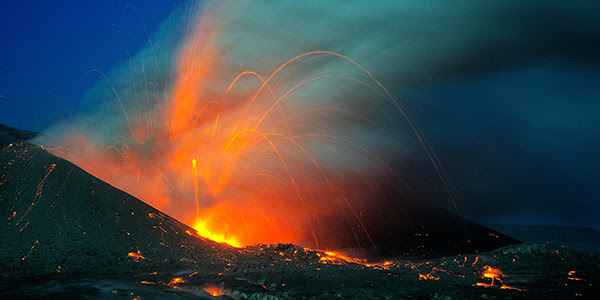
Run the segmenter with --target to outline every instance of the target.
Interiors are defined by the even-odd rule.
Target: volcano
[[[80,262],[87,260],[86,256],[100,257],[108,265],[127,259],[127,253],[135,252],[148,257],[135,265],[150,265],[154,262],[162,263],[170,257],[182,257],[181,248],[187,248],[193,252],[197,249],[215,249],[213,253],[222,253],[227,247],[198,237],[195,230],[187,226],[87,173],[64,159],[58,158],[39,147],[25,142],[15,134],[13,142],[3,149],[2,157],[3,175],[1,190],[3,215],[8,221],[2,231],[5,236],[3,240],[22,247],[11,247],[4,250],[14,251],[2,256],[18,260],[36,270],[55,271],[60,265],[61,271],[73,268],[81,270]],[[371,233],[369,242],[366,237],[355,239],[352,231],[339,228],[331,245],[324,244],[325,249],[340,251],[354,256],[376,261],[396,257],[427,258],[487,251],[520,242],[514,239],[433,206],[409,206],[399,204],[391,209],[376,211],[382,221],[365,223],[366,231]],[[7,127],[7,132],[24,132]],[[37,253],[52,253],[51,258]],[[184,263],[175,267],[185,267]]]
[[[420,211],[413,207],[409,225],[396,230],[397,224],[378,224],[381,235],[374,235],[372,249],[365,248],[360,251],[382,255],[396,254],[396,258],[377,265],[331,252],[317,251],[290,244],[260,245],[238,248],[214,242],[198,236],[194,230],[137,199],[92,176],[76,166],[45,151],[43,147],[27,143],[12,134],[12,140],[1,152],[0,211],[4,220],[1,231],[0,265],[2,280],[2,295],[11,297],[68,296],[86,296],[99,297],[108,292],[113,294],[144,295],[154,297],[213,297],[246,299],[251,297],[308,298],[318,295],[329,297],[351,296],[357,298],[368,298],[373,296],[410,297],[423,295],[424,291],[445,286],[461,297],[472,297],[480,292],[472,287],[490,267],[481,264],[508,259],[513,255],[551,255],[550,260],[571,261],[580,256],[577,251],[545,245],[510,246],[488,253],[464,255],[517,243],[517,241],[473,222],[432,207]],[[528,296],[522,288],[508,289],[503,282],[501,288],[488,288],[484,293],[497,295]],[[446,253],[463,255],[425,261]],[[441,283],[439,274],[446,274],[452,278]],[[588,259],[568,268],[587,266]],[[404,289],[398,289],[399,281],[409,285]],[[584,276],[596,276],[593,269]],[[405,259],[416,257],[421,257],[417,262]]]

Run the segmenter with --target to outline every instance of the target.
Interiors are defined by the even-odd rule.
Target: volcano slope
[[[102,297],[115,294],[164,298],[213,297],[202,289],[210,287],[217,289],[222,298],[255,299],[351,299],[469,298],[509,296],[513,298],[524,298],[541,295],[554,296],[592,295],[598,291],[593,282],[598,282],[600,261],[597,254],[546,244],[508,246],[493,252],[416,261],[394,260],[379,264],[368,264],[364,261],[348,259],[335,254],[312,250],[289,244],[259,245],[239,249],[216,243],[197,236],[192,229],[129,195],[95,178],[69,162],[51,155],[41,147],[17,141],[6,146],[0,154],[0,220],[4,220],[0,229],[2,244],[0,248],[0,296],[15,298],[24,297]],[[502,270],[486,276],[488,266]]]
[[[214,259],[235,252],[229,247],[195,236],[195,231],[127,194],[93,177],[74,165],[47,152],[40,147],[21,142],[3,148],[0,159],[2,171],[0,182],[0,210],[3,221],[0,236],[3,243],[0,259],[4,277],[24,277],[50,274],[54,273],[91,276],[97,276],[121,274],[127,276],[140,270],[175,269],[197,266],[196,261],[207,255]]]

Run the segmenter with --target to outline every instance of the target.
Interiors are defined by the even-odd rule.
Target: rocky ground
[[[166,298],[183,299],[214,298],[233,299],[449,299],[592,298],[600,294],[600,256],[598,252],[562,246],[558,243],[541,243],[512,245],[488,252],[431,259],[398,259],[373,263],[343,257],[338,254],[312,250],[289,244],[260,245],[237,249],[201,238],[190,228],[123,192],[95,178],[68,162],[53,156],[40,147],[16,141],[5,147],[0,155],[0,221],[0,241],[0,297],[5,298],[162,299]]]
[[[600,281],[600,259],[597,254],[548,244],[523,244],[476,255],[459,256],[416,262],[397,260],[374,265],[352,262],[289,244],[251,246],[236,252],[233,258],[217,260],[209,256],[186,269],[169,269],[167,265],[140,269],[129,273],[116,266],[113,274],[98,276],[67,274],[46,274],[45,278],[33,277],[15,279],[3,282],[2,296],[41,296],[59,298],[100,298],[116,299],[125,298],[160,299],[164,298],[183,299],[413,299],[527,299],[538,298],[559,299],[582,298],[595,299],[600,291],[597,286]],[[206,264],[214,264],[212,268],[206,268]]]

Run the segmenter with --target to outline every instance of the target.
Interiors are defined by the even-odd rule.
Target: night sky
[[[600,98],[599,30],[587,27],[590,23],[578,22],[576,11],[567,21],[572,21],[567,28],[555,29],[552,33],[564,32],[562,36],[550,35],[539,41],[541,48],[552,45],[548,40],[556,39],[562,43],[549,51],[536,51],[536,45],[498,54],[512,62],[494,66],[473,57],[473,61],[464,61],[451,76],[406,89],[393,89],[445,167],[460,197],[457,201],[463,215],[482,222],[578,226],[600,229],[600,157]],[[23,129],[39,131],[76,116],[86,93],[100,77],[97,73],[85,74],[94,69],[106,72],[143,48],[178,1],[8,1],[0,4],[0,123]],[[580,30],[582,39],[568,38]],[[592,23],[598,25],[600,17],[596,17]]]
[[[2,79],[0,86],[0,121],[6,125],[29,130],[41,131],[49,126],[68,118],[78,112],[80,103],[86,92],[99,78],[98,74],[85,75],[89,71],[95,69],[107,73],[115,64],[126,60],[145,46],[149,42],[144,26],[150,36],[169,15],[171,10],[178,1],[138,1],[110,0],[108,1],[10,1],[1,3],[0,18],[0,39],[2,46],[0,58],[0,75]]]

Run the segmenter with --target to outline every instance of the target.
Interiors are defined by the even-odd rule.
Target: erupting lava
[[[240,70],[232,79],[229,75],[235,67],[228,64],[218,41],[218,27],[211,22],[211,14],[206,14],[192,27],[188,28],[184,42],[180,45],[174,69],[153,76],[159,81],[135,83],[124,92],[105,77],[110,109],[102,111],[95,120],[83,120],[79,124],[63,130],[68,132],[62,142],[49,150],[54,154],[69,159],[92,174],[133,195],[196,229],[201,236],[238,247],[260,243],[298,243],[319,249],[322,242],[335,237],[340,228],[346,228],[360,245],[371,238],[365,228],[363,211],[369,205],[365,199],[379,195],[384,186],[394,181],[382,183],[380,179],[393,172],[386,162],[382,150],[397,141],[389,136],[382,142],[372,142],[374,128],[382,128],[375,120],[354,110],[327,87],[331,82],[343,82],[347,88],[369,96],[365,104],[392,108],[406,117],[402,108],[384,87],[365,69],[356,62],[340,54],[327,51],[314,51],[301,54],[286,61],[266,77],[252,70]],[[366,135],[361,135],[352,126],[353,122],[369,125]],[[337,61],[334,69],[318,69],[323,61]],[[388,136],[384,129],[379,129],[378,136]],[[147,75],[143,65],[139,69],[142,74]],[[131,69],[137,68],[134,60]]]
[[[161,174],[180,171],[183,176],[176,181],[181,190],[193,186],[195,209],[188,222],[202,236],[238,247],[255,243],[296,242],[309,239],[318,246],[318,239],[326,234],[316,232],[326,230],[320,222],[319,217],[341,212],[360,224],[360,219],[346,190],[368,180],[356,170],[343,170],[326,160],[327,155],[334,158],[337,153],[346,152],[343,158],[357,161],[352,168],[363,169],[367,165],[380,162],[361,146],[314,125],[321,123],[319,113],[337,109],[328,107],[305,108],[284,103],[288,95],[312,81],[328,75],[311,76],[288,88],[282,83],[292,73],[315,56],[332,56],[346,61],[360,70],[372,83],[363,83],[377,92],[389,96],[371,75],[354,62],[339,54],[323,51],[306,53],[289,60],[265,79],[252,71],[240,73],[222,95],[205,100],[200,83],[207,72],[202,57],[185,55],[184,49],[172,99],[173,103],[168,115],[170,124],[167,140],[175,146],[168,162],[170,170]],[[235,95],[231,92],[244,77],[255,77],[260,85],[253,91]],[[192,43],[194,49],[200,46]]]

